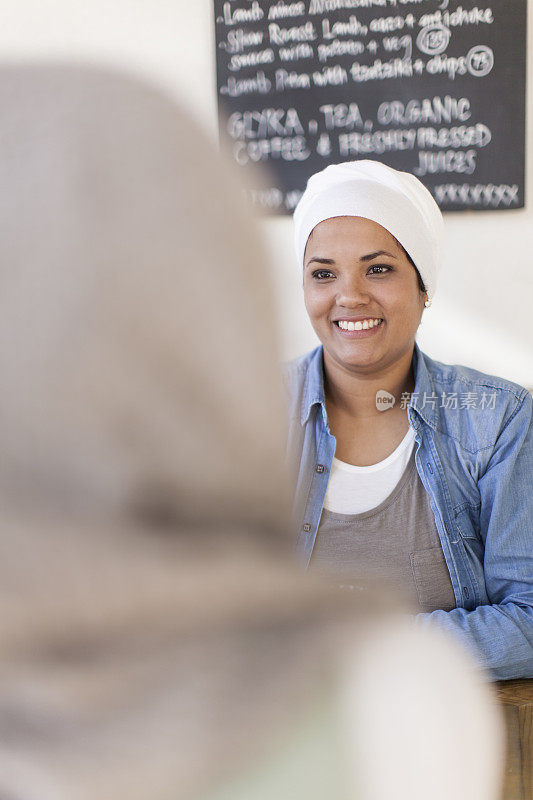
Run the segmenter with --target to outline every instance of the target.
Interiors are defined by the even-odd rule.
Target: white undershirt
[[[400,479],[407,465],[413,449],[415,438],[414,430],[409,426],[409,430],[396,449],[385,459],[375,464],[367,466],[357,466],[346,463],[334,458],[325,498],[324,507],[330,511],[342,514],[356,514],[371,510],[381,504],[391,493]]]

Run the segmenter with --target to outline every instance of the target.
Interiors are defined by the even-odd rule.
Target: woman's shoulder
[[[305,382],[311,369],[313,369],[318,376],[318,366],[321,370],[322,346],[318,346],[312,350],[291,360],[284,362],[281,366],[283,379],[287,389],[293,388],[302,384]]]
[[[513,437],[517,435],[522,436],[533,424],[533,399],[528,389],[513,381],[460,364],[448,364],[432,359],[425,354],[421,354],[435,401],[430,411],[435,429],[453,438],[469,451],[492,450],[505,431]],[[514,419],[515,425],[509,425]]]
[[[281,367],[283,383],[290,410],[294,415],[298,415],[305,397],[319,399],[323,394],[322,346],[319,346],[310,351],[289,361],[283,363]]]
[[[529,390],[523,386],[506,378],[484,372],[462,364],[448,364],[431,358],[426,354],[420,352],[423,358],[427,369],[434,383],[445,385],[455,384],[458,391],[473,391],[477,389],[495,389],[503,395],[507,393],[518,400],[523,399],[529,394]]]
[[[305,353],[290,360],[283,362],[282,367],[283,371],[293,372],[306,371],[308,368],[311,362],[322,355],[322,345],[320,345]]]

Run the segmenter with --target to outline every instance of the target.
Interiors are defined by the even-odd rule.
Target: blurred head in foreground
[[[6,117],[2,130],[0,211],[2,252],[0,312],[3,388],[0,406],[2,425],[1,486],[26,504],[34,502],[59,510],[126,516],[138,506],[165,505],[170,516],[251,522],[279,523],[278,506],[271,502],[283,494],[283,476],[274,465],[282,447],[280,401],[276,391],[277,344],[273,324],[273,306],[261,248],[231,174],[193,122],[162,94],[124,77],[96,72],[47,68],[3,71],[1,88]]]
[[[337,765],[350,735],[340,736],[331,698],[339,688],[337,658],[346,642],[382,617],[379,605],[340,598],[291,569],[284,517],[286,484],[282,463],[282,413],[278,389],[276,337],[266,264],[234,179],[191,120],[161,93],[127,77],[85,68],[29,67],[0,70],[0,100],[4,111],[0,152],[1,197],[0,392],[0,549],[0,795],[18,800],[169,799],[273,796],[277,798],[356,797],[352,784]],[[400,643],[394,657],[406,659]],[[267,753],[270,768],[260,773]]]

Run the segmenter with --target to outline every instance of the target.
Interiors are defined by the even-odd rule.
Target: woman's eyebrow
[[[311,257],[307,262],[306,266],[308,266],[310,263],[315,262],[321,264],[330,265],[334,265],[335,261],[333,259],[318,257]]]
[[[379,256],[385,255],[394,258],[398,258],[391,253],[387,251],[381,250],[373,253],[362,256],[359,260],[364,262],[369,261]]]

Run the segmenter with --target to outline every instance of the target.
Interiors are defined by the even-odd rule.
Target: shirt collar
[[[436,398],[433,385],[428,367],[428,359],[415,342],[413,354],[413,370],[415,378],[415,388],[408,404],[408,415],[411,422],[414,411],[431,427],[436,428]],[[313,406],[320,405],[325,426],[328,427],[325,399],[323,357],[323,346],[318,346],[312,354],[308,367],[302,396],[301,415],[301,424],[305,425],[309,418]]]
[[[429,425],[435,429],[437,422],[437,407],[438,399],[434,389],[434,384],[431,377],[430,368],[431,360],[422,352],[415,341],[412,364],[415,381],[415,388],[408,404],[408,417],[411,422],[414,411]]]
[[[313,405],[320,405],[322,412],[324,423],[327,429],[327,417],[325,401],[324,380],[323,355],[323,348],[320,344],[311,355],[311,359],[308,366],[305,382],[303,390],[301,412],[301,424],[305,425],[309,418]]]

